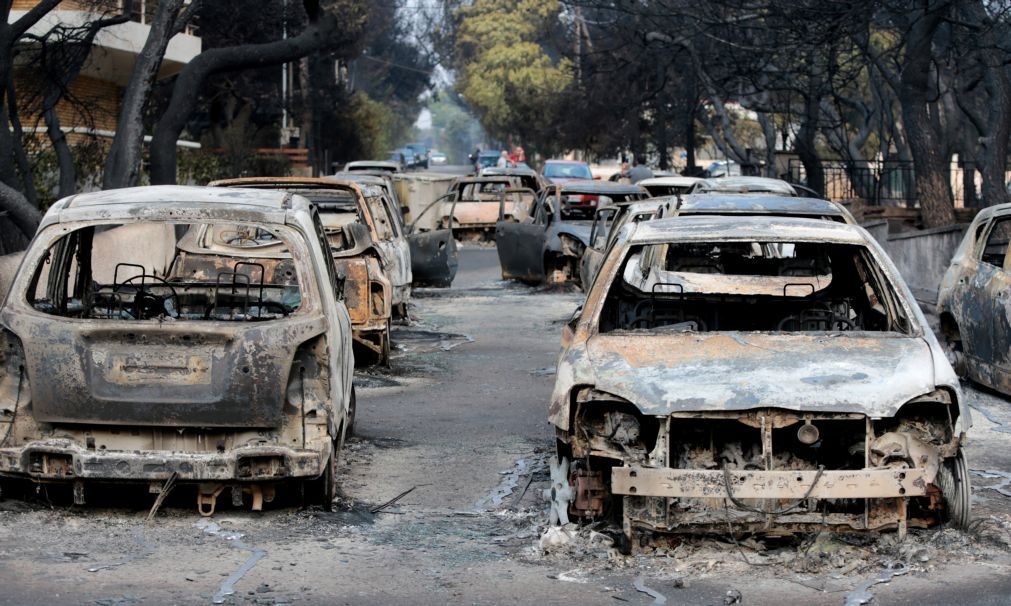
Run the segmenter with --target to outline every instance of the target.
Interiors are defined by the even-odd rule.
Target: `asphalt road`
[[[1008,551],[1011,507],[1011,487],[1010,433],[1011,405],[1006,399],[966,386],[965,394],[977,411],[969,454],[976,475],[975,505],[980,527],[972,535],[948,530],[915,532],[901,545],[893,535],[846,543],[829,537],[784,544],[750,540],[739,548],[725,539],[693,538],[657,548],[656,553],[625,558],[607,549],[607,538],[585,529],[569,543],[547,553],[536,545],[546,522],[546,505],[539,492],[547,485],[546,461],[554,443],[545,415],[561,325],[579,303],[580,293],[533,288],[501,282],[494,248],[463,249],[460,272],[452,290],[419,290],[413,308],[414,324],[396,329],[393,370],[359,375],[358,434],[343,452],[341,511],[331,513],[279,504],[260,514],[225,507],[210,520],[197,516],[191,494],[180,490],[152,523],[144,520],[151,496],[111,488],[84,508],[46,502],[46,494],[0,502],[0,604],[415,604],[662,604],[640,586],[672,604],[762,604],[857,604],[872,598],[875,604],[1003,604],[1011,602],[1011,556]]]

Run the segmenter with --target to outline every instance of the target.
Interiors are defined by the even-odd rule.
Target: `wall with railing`
[[[824,161],[823,165],[826,197],[832,200],[862,200],[865,205],[904,208],[918,208],[915,192],[914,170],[912,162],[890,160],[859,163],[848,169],[842,161]],[[971,165],[953,161],[949,165],[948,178],[952,189],[955,209],[986,204],[978,199],[982,183],[981,176]],[[797,158],[790,158],[788,166],[787,180],[806,185],[807,179],[803,165]],[[965,196],[965,174],[967,170],[971,171],[976,194],[976,203],[972,204]],[[1005,181],[1011,180],[1010,170]]]

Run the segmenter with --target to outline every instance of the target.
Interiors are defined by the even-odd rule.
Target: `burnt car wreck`
[[[213,514],[217,497],[227,488],[238,505],[248,495],[255,510],[292,480],[307,488],[311,500],[329,508],[335,495],[336,458],[354,419],[350,317],[339,297],[342,289],[318,214],[306,199],[281,192],[181,187],[147,187],[80,195],[57,202],[48,212],[0,311],[4,355],[0,375],[0,476],[27,478],[36,483],[72,484],[75,503],[83,503],[89,483],[147,483],[157,493],[178,482],[197,484],[197,506],[203,515]]]
[[[1004,204],[983,209],[969,226],[939,286],[937,309],[949,359],[958,374],[1005,394],[1011,394],[1011,309],[1008,305],[1008,294],[1011,287],[1011,259],[1007,258],[1011,237],[1011,205]]]
[[[617,517],[630,541],[641,532],[795,532],[829,527],[856,531],[923,527],[946,521],[964,527],[969,521],[969,474],[962,448],[971,420],[955,375],[908,290],[882,250],[860,228],[822,220],[766,217],[680,217],[629,224],[613,244],[583,307],[566,326],[549,417],[556,430],[560,466],[569,478],[571,500],[554,504],[575,518]]]
[[[498,222],[495,227],[495,241],[503,279],[512,279],[534,284],[544,282],[551,284],[573,283],[580,287],[580,262],[589,243],[592,221],[584,219],[588,211],[591,217],[596,206],[621,205],[648,198],[646,190],[637,186],[593,181],[572,181],[561,185],[555,185],[541,190],[527,215],[523,218],[510,213],[505,200],[500,201]]]

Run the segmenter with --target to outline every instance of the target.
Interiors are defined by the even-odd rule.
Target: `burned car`
[[[515,180],[513,187],[527,188],[537,192],[550,185],[550,182],[542,177],[539,173],[530,168],[508,167],[490,167],[482,170],[482,176],[488,177],[501,176],[506,176],[511,177]]]
[[[802,217],[853,224],[857,221],[845,208],[835,202],[819,199],[791,197],[769,194],[726,194],[710,193],[702,195],[671,196],[655,198],[654,213],[648,213],[649,209],[637,208],[639,220],[646,220],[672,213],[677,216],[714,215],[737,216],[769,216]],[[604,251],[614,240],[621,227],[630,219],[625,215],[631,207],[626,205],[598,209],[591,232],[590,244],[584,253],[581,263],[581,274],[584,284],[593,279],[603,259]]]
[[[344,172],[360,172],[364,174],[381,175],[390,175],[401,172],[402,166],[402,161],[397,162],[385,160],[359,160],[348,162],[344,167]]]
[[[690,193],[699,194],[711,193],[730,194],[772,194],[784,196],[799,196],[797,190],[788,182],[778,179],[765,177],[747,176],[728,176],[724,177],[705,179],[696,182]]]
[[[521,221],[527,217],[529,210],[536,198],[534,190],[520,187],[518,178],[504,176],[493,177],[465,177],[457,179],[451,183],[439,217],[439,228],[451,226],[456,237],[460,239],[493,239],[493,233],[500,214],[500,202],[504,207],[501,212],[508,220]]]
[[[371,174],[365,171],[357,171],[355,172],[339,172],[328,177],[335,180],[352,182],[361,185],[370,185],[380,187],[392,203],[393,207],[398,210],[397,218],[402,229],[405,224],[404,218],[409,210],[403,202],[399,200],[398,196],[392,182],[390,174]]]
[[[590,196],[594,198],[592,205],[614,205],[648,198],[648,192],[637,186],[591,181],[574,181],[559,185],[553,185],[541,191],[527,217],[521,220],[508,216],[504,203],[500,205],[499,219],[496,224],[495,239],[503,279],[514,279],[530,283],[548,282],[554,284],[570,282],[580,286],[580,260],[588,243],[592,223],[584,219],[584,205],[591,204],[583,198]]]
[[[391,344],[392,282],[384,266],[382,254],[376,245],[381,236],[377,218],[372,213],[382,210],[366,203],[366,198],[327,179],[301,178],[273,178],[256,177],[214,181],[211,186],[277,190],[300,195],[311,201],[319,212],[339,276],[344,282],[344,301],[352,322],[356,364],[360,366],[375,364],[389,365]],[[278,241],[273,245],[279,249],[283,244]]]
[[[243,179],[235,179],[212,182],[211,186],[254,187],[286,190],[299,187],[302,183],[306,191],[322,188],[344,192],[349,204],[353,201],[362,214],[366,208],[372,221],[360,220],[369,225],[372,244],[379,253],[382,268],[391,281],[393,318],[406,316],[412,281],[410,249],[398,215],[399,211],[384,190],[375,186],[323,178],[319,179],[291,177],[255,177]],[[325,223],[327,213],[337,209],[331,205],[321,208]]]
[[[956,377],[906,285],[882,249],[859,226],[802,218],[698,216],[660,219],[627,225],[612,246],[583,306],[566,325],[548,417],[556,431],[560,461],[552,477],[568,476],[570,485],[557,487],[555,509],[581,519],[617,515],[629,539],[642,532],[799,532],[829,528],[855,531],[922,527],[946,520],[964,527],[970,516],[970,484],[963,447],[971,420]]]
[[[664,216],[677,204],[677,198],[672,196],[606,206],[598,209],[592,225],[588,244],[580,260],[580,283],[589,288],[599,269],[606,251],[621,230],[623,226],[631,222],[647,221]]]
[[[339,296],[341,286],[318,213],[306,198],[274,191],[158,186],[77,195],[55,203],[46,214],[0,310],[4,351],[0,382],[0,477],[25,477],[36,483],[72,486],[74,502],[83,503],[91,483],[146,483],[157,493],[177,483],[198,483],[197,504],[202,515],[212,514],[219,494],[230,488],[232,503],[241,503],[247,494],[255,510],[293,480],[304,485],[314,500],[329,508],[334,498],[337,455],[354,420],[350,318]]]
[[[1008,304],[1008,293],[1011,288],[1011,261],[1007,255],[1011,238],[1011,203],[983,209],[977,214],[960,243],[940,284],[937,305],[941,331],[946,342],[949,359],[958,374],[1005,394],[1011,394],[1011,356],[1008,341],[1011,334],[1011,317]]]
[[[704,180],[697,177],[671,176],[669,177],[656,177],[644,179],[636,183],[640,186],[643,187],[654,197],[673,196],[682,195],[690,193],[699,182]]]

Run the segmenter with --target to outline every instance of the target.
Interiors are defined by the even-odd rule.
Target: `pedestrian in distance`
[[[637,156],[634,159],[634,165],[629,172],[629,179],[632,184],[638,183],[639,181],[654,177],[652,170],[644,164],[641,158]]]
[[[497,168],[510,168],[511,164],[508,151],[502,150],[499,158],[496,164]]]

